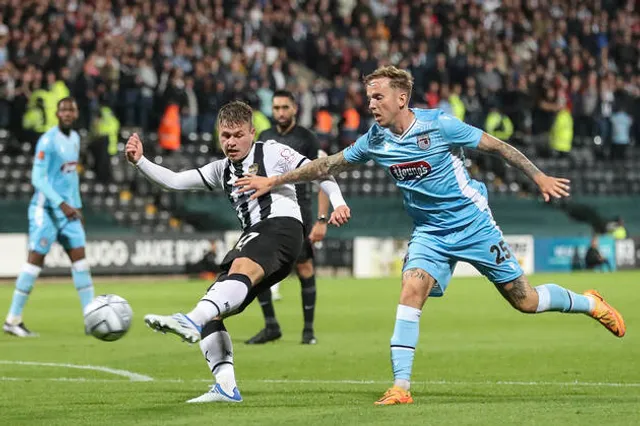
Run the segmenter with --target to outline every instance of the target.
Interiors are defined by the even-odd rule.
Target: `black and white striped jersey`
[[[239,194],[234,186],[236,180],[246,173],[250,173],[268,177],[283,174],[296,168],[309,161],[306,157],[289,147],[272,140],[264,142],[259,141],[254,144],[247,157],[240,163],[234,163],[227,159],[218,160],[202,167],[197,170],[206,186],[212,191],[215,187],[222,187],[229,200],[233,206],[244,230],[268,218],[279,217],[290,217],[302,221],[294,184],[286,184],[276,188],[255,200],[250,200],[251,192]]]

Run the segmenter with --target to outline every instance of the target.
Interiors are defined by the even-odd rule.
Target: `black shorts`
[[[218,281],[226,277],[232,263],[235,259],[245,257],[251,259],[262,267],[264,271],[264,277],[262,281],[251,288],[241,307],[231,314],[240,313],[260,293],[286,278],[290,273],[298,258],[304,242],[303,226],[297,219],[286,217],[277,217],[264,220],[245,231],[239,239],[234,248],[228,252],[222,262],[221,266],[223,273],[218,277]]]
[[[308,237],[314,224],[310,207],[309,208],[305,208],[301,206],[301,212],[303,221],[304,241],[302,249],[300,255],[297,260],[297,263],[303,263],[309,260],[314,260],[314,254],[313,245]]]

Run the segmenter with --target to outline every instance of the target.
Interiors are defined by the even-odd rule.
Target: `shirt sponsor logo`
[[[389,167],[389,171],[394,178],[399,181],[418,180],[427,176],[431,171],[431,165],[425,161],[418,161],[414,162],[395,164]]]
[[[62,173],[68,173],[75,172],[77,168],[77,162],[73,161],[74,162],[69,162],[62,164],[61,168],[60,169]]]

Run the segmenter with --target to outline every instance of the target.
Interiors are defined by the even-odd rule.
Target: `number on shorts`
[[[510,259],[512,255],[509,249],[504,240],[501,240],[498,245],[493,245],[489,248],[491,253],[495,253],[496,257],[496,265],[499,265],[505,261],[505,260]]]
[[[250,241],[259,236],[259,232],[252,232],[243,236],[237,243],[235,247],[238,251],[241,251],[244,246]]]

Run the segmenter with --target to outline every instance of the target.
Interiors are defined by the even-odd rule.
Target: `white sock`
[[[279,293],[280,287],[280,282],[277,283],[270,287],[272,288],[271,289],[272,293]]]
[[[214,376],[217,384],[221,386],[224,392],[229,394],[233,394],[233,389],[237,386],[235,378],[235,373],[233,363],[233,348],[230,336],[224,327],[222,321],[213,321],[205,326],[203,330],[204,337],[200,342],[200,347],[210,370]]]
[[[191,312],[187,314],[190,319],[201,327],[215,318],[233,311],[239,307],[247,296],[251,282],[247,276],[239,274],[233,274],[223,280],[215,283]]]

